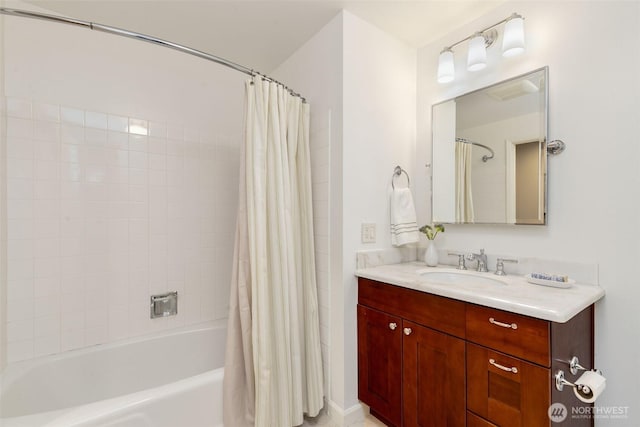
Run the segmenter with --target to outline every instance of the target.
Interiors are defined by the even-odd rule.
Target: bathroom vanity
[[[599,287],[576,285],[568,289],[547,288],[528,284],[520,277],[505,279],[502,284],[472,283],[473,276],[469,275],[470,284],[465,284],[463,275],[459,284],[426,281],[420,273],[426,269],[417,262],[358,270],[358,353],[359,399],[368,405],[372,414],[390,426],[467,426],[471,427],[508,426],[525,426],[538,427],[552,425],[547,411],[552,403],[564,403],[569,413],[562,426],[592,426],[591,418],[572,417],[572,408],[591,406],[578,400],[570,388],[556,390],[554,374],[562,369],[570,382],[579,376],[570,374],[568,362],[575,355],[586,368],[593,368],[593,303],[605,294]]]

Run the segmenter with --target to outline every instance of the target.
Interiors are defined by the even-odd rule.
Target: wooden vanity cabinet
[[[571,407],[590,406],[579,402],[569,387],[560,393],[554,388],[553,375],[560,368],[572,383],[582,373],[571,375],[566,362],[573,356],[579,356],[582,366],[593,367],[593,306],[587,308],[565,323],[556,323],[360,278],[359,282],[358,327],[359,400],[369,405],[372,414],[390,426],[477,427],[548,427],[552,425],[546,413],[551,403],[561,402],[569,409],[569,416],[561,425],[574,427],[593,426],[593,421],[586,418],[571,418]]]
[[[359,283],[358,328],[358,353],[359,399],[370,406],[371,413],[388,425],[396,427],[414,425],[439,427],[443,426],[456,427],[465,427],[466,409],[465,378],[464,303],[450,299],[360,278]]]

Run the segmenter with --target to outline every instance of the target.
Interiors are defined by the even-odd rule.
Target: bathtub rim
[[[0,424],[4,427],[31,427],[35,421],[43,427],[65,427],[94,421],[103,417],[125,411],[142,405],[153,399],[161,398],[176,394],[217,380],[222,381],[224,374],[224,367],[222,367],[170,383],[128,394],[72,407],[14,417],[0,418]]]
[[[223,366],[217,366],[213,369],[153,387],[74,406],[41,412],[34,412],[29,414],[6,417],[0,412],[0,425],[8,427],[26,427],[37,423],[44,426],[66,425],[53,423],[58,417],[68,413],[71,418],[67,421],[79,422],[79,417],[83,416],[87,421],[105,414],[114,410],[114,403],[118,402],[117,409],[130,408],[144,403],[153,397],[169,396],[176,387],[184,391],[189,383],[193,386],[201,385],[210,380],[208,376],[223,375]],[[207,321],[182,326],[168,330],[157,331],[147,334],[95,345],[18,362],[8,365],[0,376],[0,399],[13,384],[34,369],[62,360],[85,356],[94,353],[167,338],[187,333],[198,333],[203,331],[212,330],[226,329],[227,319],[219,319],[212,321]]]
[[[226,328],[227,318],[210,321],[206,321],[161,331],[152,332],[148,334],[134,336],[106,343],[101,343],[82,348],[69,350],[64,352],[40,356],[36,358],[30,359],[8,364],[0,375],[0,399],[3,396],[5,389],[9,387],[24,374],[30,370],[46,364],[60,360],[77,357],[105,350],[119,348],[136,343],[140,343],[165,338],[190,332],[197,332],[210,329]]]

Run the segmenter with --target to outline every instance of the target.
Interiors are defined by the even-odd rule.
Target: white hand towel
[[[415,208],[411,192],[409,188],[399,188],[392,191],[390,205],[391,229],[391,242],[393,246],[400,246],[419,241],[419,233],[417,225],[416,214]]]

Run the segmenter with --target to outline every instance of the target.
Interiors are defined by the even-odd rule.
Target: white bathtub
[[[127,427],[222,427],[222,386],[226,324],[199,324],[187,329],[83,349],[9,365],[2,376],[0,386],[0,427],[85,427],[92,426]]]

